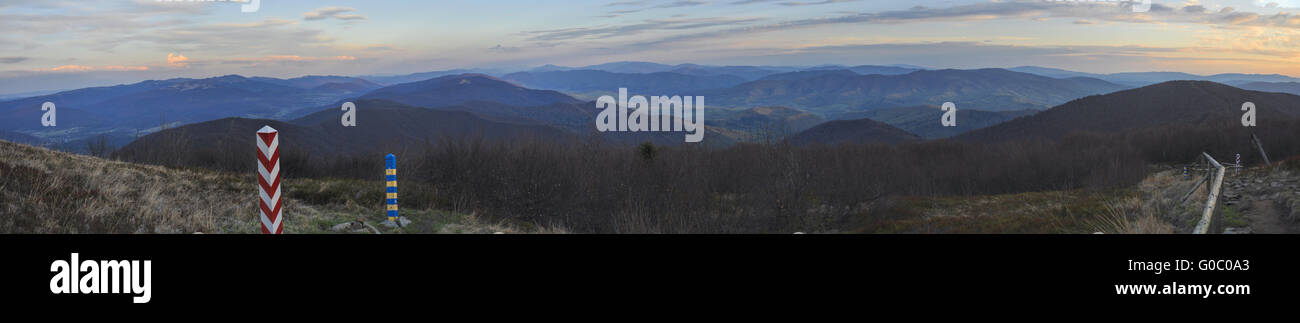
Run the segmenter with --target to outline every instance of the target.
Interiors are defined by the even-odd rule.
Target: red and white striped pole
[[[264,126],[257,132],[258,156],[259,190],[260,201],[259,206],[260,210],[260,220],[262,224],[262,234],[283,234],[281,207],[281,181],[278,148],[279,142],[278,131],[268,126]]]

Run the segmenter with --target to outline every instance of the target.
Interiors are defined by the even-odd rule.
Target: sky
[[[1199,74],[1240,73],[1300,75],[1300,0],[1153,1],[1150,11],[1136,13],[1129,3],[1027,0],[727,0],[713,1],[645,0],[315,1],[261,0],[257,12],[241,12],[241,3],[141,0],[0,0],[0,94],[74,88],[180,77],[207,77],[231,74],[288,78],[305,75],[382,75],[464,68],[523,69],[547,64],[581,66],[618,61],[736,65],[912,64],[934,68],[976,68],[1033,65],[1096,73],[1174,71]]]

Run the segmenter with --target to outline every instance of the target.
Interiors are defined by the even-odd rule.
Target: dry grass
[[[182,170],[112,161],[0,141],[0,233],[260,233],[255,178],[252,174],[243,175],[202,170]],[[352,188],[359,192],[372,185],[382,191],[382,182],[372,183],[355,180],[306,180],[286,179],[285,184],[284,219],[285,233],[327,233],[334,224],[363,219],[377,223],[383,219],[382,194],[353,194],[345,188]],[[429,210],[404,210],[404,215],[416,221],[411,227],[386,231],[392,233],[566,233],[564,229],[551,229],[528,225],[480,222],[476,216]],[[364,200],[378,201],[373,203],[357,203]]]
[[[1159,209],[1152,209],[1140,198],[1133,197],[1124,199],[1113,200],[1106,203],[1106,211],[1095,218],[1092,222],[1092,226],[1096,232],[1111,234],[1167,234],[1174,233],[1174,226],[1160,219]]]
[[[869,233],[1101,233],[1114,234],[1165,234],[1190,231],[1200,217],[1200,210],[1204,202],[1204,187],[1185,203],[1180,198],[1195,184],[1195,180],[1183,177],[1179,171],[1154,172],[1132,189],[1106,190],[1075,190],[996,195],[929,197],[907,197],[895,199],[890,206],[874,214],[864,216],[874,219],[859,231]]]
[[[908,197],[897,199],[890,205],[876,212],[863,216],[874,219],[859,231],[866,233],[948,233],[971,234],[1048,234],[1093,233],[1095,220],[1107,213],[1107,201],[1134,196],[1132,190],[1070,190],[997,195],[934,197]]]

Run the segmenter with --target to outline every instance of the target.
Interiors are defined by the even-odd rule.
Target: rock
[[[388,221],[383,221],[382,225],[386,226],[391,228],[399,226],[399,221],[401,227],[405,227],[411,224],[413,222],[409,218],[405,217],[398,217],[398,222]]]
[[[331,231],[340,232],[355,232],[358,226],[363,228],[365,227],[355,222],[344,222],[346,223],[341,223],[331,227]]]
[[[352,233],[371,233],[372,231],[364,222],[360,221],[355,221],[351,222],[341,223],[331,227],[331,231],[339,232]]]
[[[1252,230],[1248,227],[1229,227],[1224,230],[1223,234],[1251,234]]]

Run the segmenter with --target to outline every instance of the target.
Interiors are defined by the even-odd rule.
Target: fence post
[[[1207,153],[1202,153],[1208,162],[1212,164],[1214,168],[1211,171],[1214,175],[1209,187],[1209,193],[1202,219],[1198,223],[1193,232],[1196,234],[1205,234],[1209,231],[1220,192],[1226,170],[1224,166]]]
[[[1252,132],[1252,138],[1258,149],[1262,158],[1265,162],[1267,166],[1271,166],[1271,162],[1268,157],[1263,147],[1262,148],[1262,143],[1256,134]]]
[[[400,225],[398,209],[398,201],[396,171],[396,157],[392,154],[388,154],[386,157],[386,204],[388,221],[392,222]]]
[[[257,132],[258,155],[259,191],[260,200],[259,207],[260,219],[262,226],[262,234],[283,234],[282,221],[281,181],[278,148],[279,142],[278,131],[269,126],[265,126]]]

